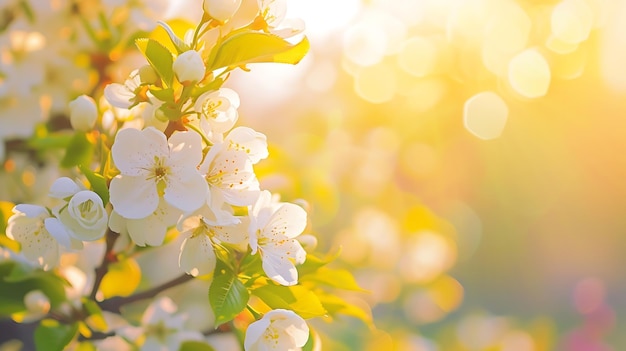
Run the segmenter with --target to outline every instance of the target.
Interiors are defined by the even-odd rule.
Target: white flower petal
[[[251,162],[254,164],[258,163],[262,159],[267,158],[268,155],[267,140],[265,135],[247,127],[237,127],[230,132],[226,138],[225,143],[228,143],[230,149],[244,151],[248,156]]]
[[[250,324],[246,331],[244,343],[244,350],[251,350],[251,347],[255,344],[260,340],[262,336],[270,325],[271,322],[269,318],[263,318],[259,320]]]
[[[67,177],[61,177],[56,180],[50,187],[49,196],[55,198],[61,199],[65,199],[72,196],[78,192],[82,190],[73,180]]]
[[[195,170],[202,160],[202,138],[198,133],[189,131],[185,132],[174,132],[168,141],[170,150],[170,156],[171,164],[181,168],[192,168]]]
[[[216,256],[211,242],[208,236],[204,234],[200,234],[186,239],[182,244],[179,257],[179,266],[186,272],[194,276],[204,275],[212,273],[215,268],[216,262]]]
[[[55,240],[61,245],[67,248],[71,248],[72,245],[70,232],[67,229],[59,219],[50,217],[45,219],[44,223],[46,229]]]
[[[279,235],[283,235],[289,238],[293,238],[301,234],[307,226],[307,213],[303,208],[291,203],[283,203],[273,215],[263,231],[263,235],[269,238]]]
[[[170,181],[166,186],[163,197],[169,204],[185,212],[191,212],[196,210],[205,204],[208,190],[208,186],[204,178],[195,169],[188,172],[191,174],[184,175],[185,180],[177,174],[170,177]]]
[[[277,255],[272,252],[262,252],[262,266],[264,271],[269,278],[282,285],[289,286],[297,284],[298,280],[298,273],[293,263],[285,256],[281,256]]]
[[[112,83],[104,87],[104,95],[107,101],[113,106],[118,108],[127,109],[132,105],[131,101],[135,96],[134,92],[130,91],[125,85],[117,83]]]
[[[126,218],[133,219],[139,219],[144,218],[154,212],[157,207],[159,202],[159,198],[155,182],[148,182],[141,176],[136,177],[132,176],[122,176],[118,175],[110,182],[110,200],[116,212]]]
[[[150,215],[145,218],[139,219],[127,219],[126,224],[129,236],[134,243],[139,246],[143,246],[147,245],[152,246],[159,246],[163,243],[167,230],[167,226],[164,225],[162,220],[158,216]]]
[[[149,169],[153,166],[155,158],[161,158],[169,156],[168,144],[165,136],[162,132],[153,127],[149,127],[141,131],[131,128],[127,128],[119,131],[111,150],[112,157],[115,164],[122,174],[131,176],[146,175]]]

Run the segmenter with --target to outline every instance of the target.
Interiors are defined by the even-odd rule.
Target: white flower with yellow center
[[[306,252],[295,238],[303,232],[307,224],[307,213],[303,208],[291,203],[273,202],[269,191],[263,191],[256,202],[250,210],[249,240],[252,254],[259,252],[261,256],[263,269],[269,278],[282,285],[288,286],[297,284],[298,274],[295,264],[302,264],[306,258]]]
[[[244,346],[245,351],[268,351],[272,350],[291,351],[298,351],[307,343],[309,336],[309,328],[304,319],[292,311],[283,309],[276,309],[267,313],[259,320],[249,325],[245,335]]]
[[[205,275],[212,273],[215,268],[216,262],[216,255],[214,249],[214,245],[220,245],[224,243],[230,244],[240,248],[247,247],[247,231],[246,233],[247,222],[240,222],[237,218],[233,217],[220,224],[215,223],[216,218],[210,212],[209,206],[204,206],[206,210],[204,214],[191,217],[184,221],[181,235],[188,236],[183,242],[181,246],[179,258],[179,265],[184,271],[193,276]]]
[[[196,132],[175,132],[168,141],[164,134],[152,126],[140,131],[135,129],[126,129],[119,131],[112,147],[112,157],[115,164],[121,174],[112,179],[110,186],[110,200],[116,212],[126,219],[139,219],[147,217],[156,211],[159,204],[159,199],[163,198],[168,204],[184,212],[191,212],[197,209],[205,202],[207,194],[207,184],[196,168],[202,158],[202,149],[201,138]]]
[[[232,129],[238,118],[238,110],[240,103],[239,95],[233,90],[226,88],[218,89],[220,90],[207,92],[199,96],[194,106],[194,110],[198,113],[199,119],[199,126],[209,139],[216,142],[220,142],[224,139],[222,135]]]
[[[260,190],[259,183],[253,170],[253,164],[268,156],[266,136],[247,127],[239,127],[232,130],[223,142],[213,145],[199,168],[209,185],[209,196],[206,201],[208,205],[224,202],[237,206],[246,206],[252,204],[257,197]]]

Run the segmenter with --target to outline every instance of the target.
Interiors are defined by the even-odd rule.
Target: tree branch
[[[99,302],[99,306],[103,311],[107,311],[120,314],[120,308],[125,305],[134,302],[151,298],[157,295],[161,292],[167,289],[184,283],[193,279],[194,277],[188,274],[184,274],[168,282],[145,291],[126,297],[115,297]]]
[[[96,276],[94,282],[89,298],[95,301],[95,298],[100,285],[104,277],[108,271],[109,264],[115,261],[116,258],[113,252],[113,247],[116,241],[119,236],[120,235],[108,229],[106,235],[106,245],[105,254],[102,262],[100,266],[95,269]]]

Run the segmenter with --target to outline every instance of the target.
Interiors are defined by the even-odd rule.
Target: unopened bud
[[[70,115],[70,121],[71,125],[74,130],[86,132],[92,129],[97,119],[98,113],[95,101],[90,97],[86,95],[81,95],[69,103]]]
[[[45,314],[49,312],[50,308],[50,302],[48,298],[42,291],[38,290],[33,290],[29,292],[24,296],[24,302],[25,306],[30,313]]]
[[[173,69],[180,83],[187,82],[199,81],[203,79],[206,71],[202,58],[198,52],[194,50],[189,50],[179,55],[173,63]]]
[[[158,81],[159,77],[157,73],[152,66],[148,65],[143,65],[139,70],[139,74],[141,83],[144,84],[154,84]]]
[[[203,5],[204,11],[214,19],[223,23],[230,19],[235,13],[239,8],[241,4],[241,0],[204,0]]]

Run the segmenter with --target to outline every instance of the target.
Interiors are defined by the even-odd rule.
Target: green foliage
[[[0,263],[0,316],[8,316],[11,314],[21,312],[25,310],[23,298],[29,292],[33,290],[40,290],[47,296],[50,301],[52,307],[55,307],[65,300],[65,291],[64,286],[68,283],[53,273],[37,269],[11,261],[7,261]]]
[[[207,70],[214,70],[225,67],[232,68],[240,67],[252,63],[270,63],[268,62],[280,63],[297,64],[306,54],[310,47],[309,40],[305,38],[297,44],[292,44],[282,38],[272,34],[256,32],[242,32],[227,38],[213,48],[207,62]]]
[[[174,61],[172,53],[162,44],[153,39],[145,38],[136,39],[136,45],[140,51],[146,58],[150,64],[160,76],[164,84],[168,87],[172,86],[174,79],[173,63]]]
[[[14,206],[14,204],[10,202],[4,201],[0,201],[0,234],[4,234],[6,231],[7,223],[9,218],[12,214],[12,209]]]
[[[188,45],[175,34],[173,30],[167,23],[160,21],[156,22],[165,30],[169,38],[179,54],[180,54],[191,49]]]
[[[36,349],[39,351],[63,351],[76,335],[78,330],[78,323],[74,323],[70,325],[60,324],[56,321],[52,320],[43,320],[34,332],[34,338]]]
[[[326,311],[316,294],[304,286],[284,286],[269,284],[260,287],[252,291],[253,295],[258,297],[272,309],[288,309],[293,311],[305,319],[326,315]]]
[[[359,286],[354,277],[350,272],[344,269],[333,269],[323,266],[317,270],[317,271],[300,276],[300,282],[309,282],[316,283],[345,290],[360,291],[366,291]]]
[[[321,267],[325,266],[339,257],[341,251],[339,250],[335,253],[330,253],[326,255],[326,257],[321,258],[311,253],[307,253],[306,261],[302,264],[297,267],[298,272],[300,277],[312,273],[316,271]]]
[[[90,142],[85,133],[81,132],[77,132],[71,139],[66,149],[65,157],[61,161],[61,167],[68,168],[82,164],[86,163],[91,160],[94,152],[94,145]]]
[[[107,329],[107,324],[100,307],[94,300],[87,299],[86,297],[82,299],[84,310],[90,315],[86,319],[86,323],[92,328],[96,330],[103,331]]]
[[[80,170],[86,177],[90,183],[92,188],[94,192],[98,194],[103,201],[103,204],[106,205],[109,200],[109,191],[106,180],[103,176],[99,174],[94,172],[87,167],[83,165],[79,165]]]
[[[209,290],[209,300],[216,318],[216,327],[231,320],[244,309],[248,302],[249,298],[249,292],[233,271],[219,259],[214,272],[214,278]]]
[[[66,148],[68,147],[73,138],[73,134],[65,132],[60,132],[47,134],[47,130],[45,135],[38,135],[28,140],[28,146],[38,150],[44,150]],[[43,129],[38,129],[38,133],[42,133]]]
[[[321,303],[327,311],[330,316],[335,317],[340,314],[354,317],[361,320],[373,330],[374,326],[372,316],[370,312],[365,310],[361,307],[348,302],[334,294],[317,293]]]
[[[181,344],[179,351],[215,351],[215,349],[206,343],[198,341],[186,341]]]

